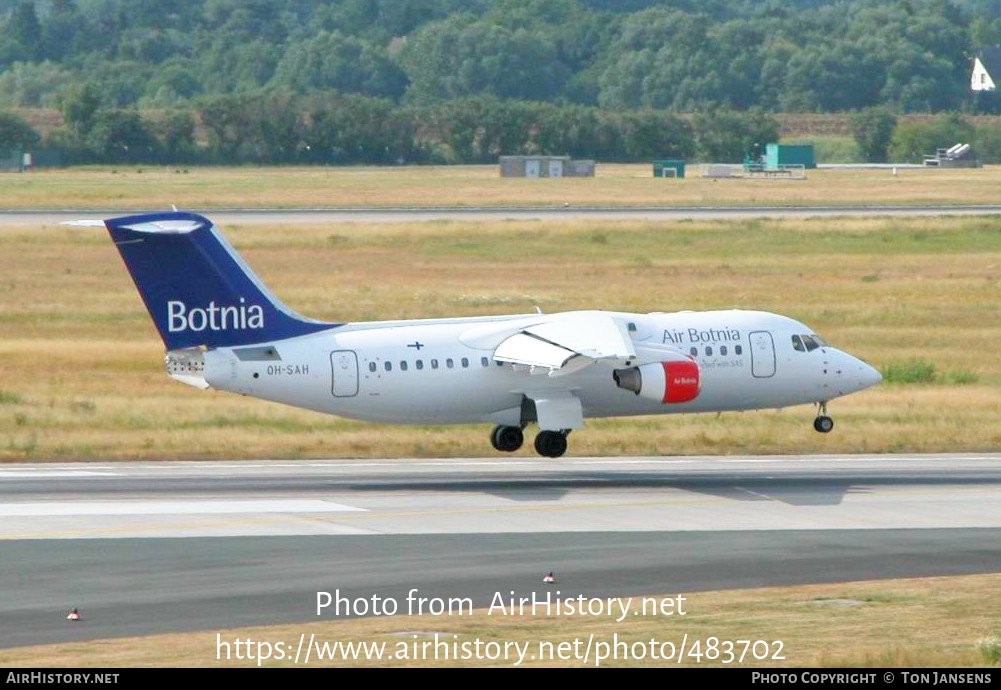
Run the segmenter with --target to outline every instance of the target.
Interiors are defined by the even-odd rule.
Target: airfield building
[[[501,177],[553,178],[570,177],[593,177],[595,173],[595,160],[575,160],[568,156],[540,156],[501,156],[499,160]]]
[[[971,77],[971,89],[975,92],[996,92],[996,86],[1001,77],[1001,47],[991,47],[978,50],[974,60],[974,65]]]

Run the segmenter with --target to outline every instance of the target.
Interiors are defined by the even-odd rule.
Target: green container
[[[685,167],[686,163],[684,159],[661,159],[653,161],[653,176],[661,178],[666,177],[670,177],[685,178]],[[665,170],[673,170],[673,173],[665,173]]]
[[[772,170],[778,169],[784,166],[801,166],[805,169],[815,169],[814,146],[810,144],[795,145],[770,143],[766,145],[765,168]]]

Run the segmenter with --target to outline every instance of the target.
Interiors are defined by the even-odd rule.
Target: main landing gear
[[[519,450],[523,444],[524,438],[523,432],[521,427],[511,426],[497,426],[493,431],[491,435],[491,443],[496,450],[504,452],[513,452]]]
[[[554,431],[543,430],[539,432],[536,437],[534,445],[537,452],[544,457],[557,458],[563,455],[567,449],[567,440],[568,430]]]
[[[534,445],[537,452],[544,457],[556,458],[561,456],[567,451],[567,437],[570,430],[552,431],[543,430],[539,432],[535,439]],[[514,452],[522,447],[524,440],[524,435],[521,427],[513,426],[496,426],[491,434],[491,443],[496,450],[503,452]]]
[[[819,403],[819,415],[815,418],[813,426],[815,430],[820,433],[828,433],[832,431],[834,427],[834,422],[832,418],[827,415],[826,402]]]

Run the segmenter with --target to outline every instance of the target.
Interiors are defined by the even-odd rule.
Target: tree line
[[[504,100],[485,96],[461,98],[430,106],[401,106],[387,99],[329,92],[300,97],[284,90],[210,96],[196,101],[191,110],[144,111],[104,107],[97,88],[90,83],[72,86],[62,104],[63,124],[43,140],[22,117],[0,110],[0,148],[44,148],[62,150],[66,163],[197,163],[316,164],[493,163],[501,155],[564,155],[608,161],[635,161],[663,157],[701,158],[738,163],[759,145],[779,139],[779,123],[764,111],[715,111],[684,117],[656,110],[609,111],[595,107]]]
[[[0,107],[60,107],[73,84],[94,83],[106,108],[187,109],[198,99],[271,90],[303,97],[325,92],[385,99],[399,106],[422,107],[474,96],[598,107],[613,111],[653,109],[687,112],[709,109],[832,112],[883,106],[897,113],[955,111],[998,104],[973,102],[967,86],[972,54],[977,48],[1001,43],[1001,17],[993,0],[181,0],[0,0]]]
[[[190,110],[136,110],[105,107],[97,88],[87,83],[72,86],[63,102],[63,125],[43,137],[18,115],[0,110],[0,149],[28,150],[57,149],[66,164],[106,163],[219,164],[411,164],[494,163],[500,155],[563,155],[607,161],[636,162],[668,157],[734,164],[762,154],[765,144],[780,141],[780,122],[761,109],[739,111],[719,109],[683,116],[652,109],[615,111],[589,106],[514,101],[482,96],[467,97],[428,106],[403,106],[386,99],[329,92],[302,97],[280,90],[206,97],[195,102]],[[862,159],[871,162],[921,162],[924,155],[960,142],[972,144],[983,163],[1001,163],[1001,120],[978,126],[956,113],[902,121],[883,107],[853,112],[850,118],[851,133]]]

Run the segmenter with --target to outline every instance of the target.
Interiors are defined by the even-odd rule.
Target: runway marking
[[[167,523],[96,528],[30,533],[15,535],[0,535],[0,541],[12,541],[65,538],[84,538],[88,537],[97,538],[103,534],[136,533],[185,529],[201,529],[232,526],[283,524],[277,516],[272,518],[248,519],[209,520],[184,523]],[[215,535],[205,535],[200,538],[213,538]],[[218,536],[233,536],[228,534]]]
[[[601,509],[619,509],[643,506],[675,506],[698,504],[705,505],[731,500],[723,496],[678,497],[671,499],[634,500],[599,503],[550,503],[538,505],[488,506],[450,509],[372,512],[366,509],[354,508],[354,513],[336,515],[296,514],[295,519],[307,521],[318,521],[335,526],[361,519],[385,519],[427,517],[450,517],[480,513],[535,513]],[[256,518],[242,518],[227,520],[208,520],[185,523],[142,524],[8,535],[0,535],[0,541],[9,541],[93,536],[105,534],[136,533],[159,531],[276,524],[288,526],[279,516]],[[880,492],[870,492],[872,487],[859,485],[859,491],[850,492],[852,497],[866,499],[877,497]],[[769,503],[783,503],[780,499],[739,487],[733,487],[743,492],[757,496]],[[991,490],[973,489],[957,487],[956,493],[970,494],[983,493],[998,493]],[[894,493],[921,495],[927,493],[920,489],[894,489]],[[851,529],[887,529],[883,524],[871,526],[856,526]],[[383,532],[369,529],[371,536],[386,534],[404,534],[407,532]],[[803,529],[798,527],[780,528],[769,527],[764,531],[777,531]],[[840,505],[812,507],[827,509],[838,509]],[[811,529],[840,529],[837,525]],[[212,538],[216,535],[199,535],[193,538]],[[933,529],[938,527],[926,526],[917,529]],[[790,510],[799,507],[790,505]],[[475,534],[484,532],[458,533]]]
[[[94,476],[121,476],[120,473],[111,472],[76,470],[44,470],[34,471],[8,470],[0,469],[0,479],[49,478],[83,477]]]
[[[307,513],[366,512],[366,509],[320,500],[298,499],[294,500],[173,501],[99,502],[86,501],[72,502],[18,503],[0,504],[0,517],[102,516],[206,514],[263,513]]]

